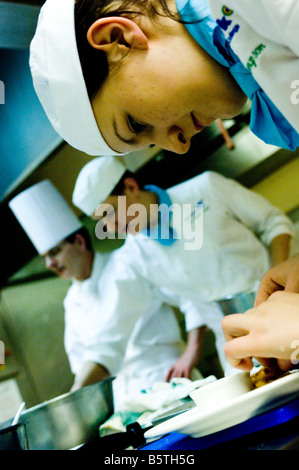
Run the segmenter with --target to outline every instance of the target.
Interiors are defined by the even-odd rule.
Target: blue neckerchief
[[[166,191],[154,185],[148,185],[143,188],[149,191],[155,193],[159,199],[159,219],[158,224],[154,227],[150,227],[141,231],[150,238],[155,240],[159,243],[166,246],[171,246],[176,240],[175,233],[171,225],[172,211],[168,209],[172,206],[172,202],[170,197]]]
[[[212,18],[207,4],[205,0],[176,0],[178,11],[182,19],[186,21],[196,21],[196,22],[184,24],[195,40],[216,60],[225,67],[229,68],[230,72],[244,92],[252,102],[250,121],[250,128],[252,132],[265,142],[273,145],[291,150],[295,150],[299,145],[299,134],[276,107],[256,81],[251,73],[241,62],[232,49],[229,43],[225,37],[220,27]]]

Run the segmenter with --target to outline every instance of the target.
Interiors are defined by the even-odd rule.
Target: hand
[[[194,363],[192,355],[187,351],[189,350],[185,350],[184,352],[178,359],[174,365],[169,371],[167,375],[165,380],[168,381],[175,377],[184,377],[190,379],[191,379],[191,374],[192,370],[196,365]]]
[[[191,379],[191,375],[193,368],[195,368],[200,360],[203,343],[206,331],[206,326],[202,325],[189,331],[187,337],[187,344],[185,350],[182,354],[177,360],[173,367],[169,371],[165,379],[167,381],[171,380],[171,378],[178,377],[183,377]]]
[[[227,342],[225,346],[225,352],[228,362],[234,367],[249,371],[252,367],[252,357],[254,357],[263,365],[267,365],[271,358],[275,358],[281,370],[288,370],[297,364],[299,355],[299,294],[286,292],[276,292],[269,297],[268,300],[256,307],[242,314],[232,314],[225,317],[222,321],[222,326],[225,338]]]
[[[288,292],[294,292],[299,293],[299,253],[284,262],[275,266],[268,271],[265,275],[262,281],[258,292],[256,296],[255,303],[255,307],[267,300],[270,295],[277,291],[284,290]]]

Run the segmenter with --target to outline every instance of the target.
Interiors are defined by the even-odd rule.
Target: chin
[[[243,110],[248,100],[248,97],[245,95],[243,95],[241,99],[236,103],[236,107],[234,116],[231,117],[235,117],[239,115]]]
[[[240,89],[240,93],[236,96],[232,97],[231,101],[230,101],[229,105],[225,104],[222,106],[226,106],[228,112],[224,112],[223,115],[222,115],[217,118],[222,119],[232,119],[240,114],[243,110],[248,100],[248,97]],[[223,107],[223,110],[225,110],[225,107]]]
[[[64,270],[63,270],[58,274],[60,278],[64,280],[68,280],[72,278],[68,272]]]

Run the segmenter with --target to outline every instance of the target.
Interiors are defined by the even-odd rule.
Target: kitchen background
[[[0,2],[0,82],[1,86],[0,105],[0,206],[1,228],[0,236],[1,250],[0,277],[0,338],[5,344],[5,364],[0,365],[0,422],[10,418],[24,399],[27,408],[68,391],[73,379],[63,347],[64,317],[62,302],[70,283],[59,279],[46,270],[41,258],[37,256],[34,248],[8,208],[8,201],[22,190],[45,178],[49,178],[61,192],[70,204],[72,192],[78,173],[90,158],[62,141],[50,126],[34,92],[28,65],[29,47],[42,0],[26,2]],[[248,127],[248,108],[236,119],[213,125],[196,137],[187,155],[177,155],[154,148],[141,152],[136,152],[122,158],[128,168],[135,173],[146,183],[157,184],[165,188],[178,183],[207,170],[214,170],[233,178],[267,198],[287,213],[295,223],[299,218],[299,152],[288,152],[263,143],[253,136]],[[214,374],[219,377],[221,372],[213,344],[213,334],[209,332],[205,345],[204,356],[199,366],[204,375]],[[73,207],[89,229],[96,248],[102,251],[111,250],[121,245],[119,240],[99,241],[94,237],[94,224]],[[177,312],[183,331],[184,327],[181,313]]]

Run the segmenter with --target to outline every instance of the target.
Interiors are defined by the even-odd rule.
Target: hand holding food
[[[297,365],[299,354],[299,295],[294,293],[284,292],[275,292],[265,302],[243,314],[234,314],[226,316],[222,321],[222,326],[226,340],[225,351],[227,359],[232,366],[248,371],[252,369],[252,357],[256,358],[262,365],[268,365],[270,359],[275,358],[280,370],[285,371]]]

